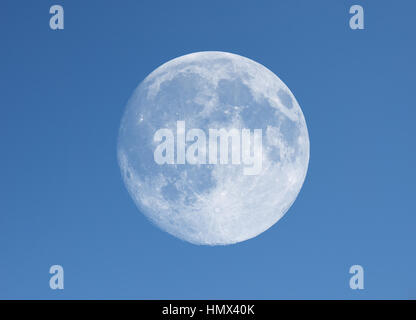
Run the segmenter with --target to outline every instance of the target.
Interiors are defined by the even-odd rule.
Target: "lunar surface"
[[[257,236],[275,224],[288,210],[295,200],[303,184],[307,171],[309,159],[309,138],[306,124],[301,108],[289,89],[275,74],[259,63],[235,54],[213,51],[192,53],[169,61],[156,69],[138,86],[127,104],[120,126],[117,152],[119,164],[124,182],[132,198],[141,212],[160,228],[174,236],[195,244],[212,245],[225,245],[240,242]],[[178,121],[183,121],[187,131],[194,128],[200,129],[208,135],[210,129],[251,129],[261,129],[261,170],[255,174],[244,174],[245,163],[210,164],[172,163],[159,164],[155,160],[155,150],[160,143],[155,140],[155,132],[162,128],[170,129],[178,141]],[[175,145],[175,159],[180,155]],[[193,143],[188,141],[186,147]]]

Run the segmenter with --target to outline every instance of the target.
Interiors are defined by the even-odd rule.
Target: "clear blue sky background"
[[[50,298],[54,299],[89,298],[234,298],[263,299],[296,298],[364,299],[371,298],[416,298],[415,216],[415,143],[416,3],[412,1],[308,1],[213,1],[2,1],[0,5],[0,298]],[[302,108],[308,125],[311,144],[311,156],[308,174],[298,199],[286,215],[270,229],[256,238],[232,246],[218,247],[195,246],[177,239],[156,228],[138,211],[123,185],[116,158],[116,142],[120,120],[127,100],[138,83],[159,65],[177,56],[203,50],[218,50],[236,53],[260,62],[279,76],[293,92]],[[65,8],[65,31],[49,30],[49,6],[60,3]],[[360,3],[365,9],[365,31],[349,29],[349,6]],[[53,292],[49,287],[49,266],[61,264],[65,271],[65,290]],[[354,291],[349,288],[349,266],[359,264],[365,268],[365,290]]]

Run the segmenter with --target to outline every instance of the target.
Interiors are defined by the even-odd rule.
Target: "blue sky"
[[[409,1],[167,1],[0,1],[0,139],[2,150],[0,160],[0,298],[96,299],[162,299],[166,298],[295,299],[304,298],[355,299],[416,298],[416,282],[414,181],[416,176],[414,85],[416,46],[414,39],[416,3]],[[232,246],[218,247],[195,246],[177,239],[153,226],[137,209],[124,187],[117,163],[116,148],[118,129],[125,105],[135,87],[157,66],[177,56],[206,49],[233,52],[260,62],[279,76],[296,96],[307,121],[311,146],[311,156],[306,181],[294,205],[278,223],[258,237]],[[365,9],[365,30],[350,30],[348,7],[360,3]],[[65,30],[49,30],[49,6],[62,4],[65,11]],[[65,289],[54,291],[49,288],[49,266],[61,264],[65,271]],[[349,266],[361,264],[365,271],[365,290],[349,289]]]

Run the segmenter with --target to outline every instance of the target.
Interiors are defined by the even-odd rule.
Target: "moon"
[[[276,75],[264,66],[252,60],[236,54],[214,51],[188,54],[171,60],[157,68],[138,85],[127,104],[121,121],[117,149],[117,156],[123,180],[129,193],[140,211],[161,229],[178,238],[199,245],[229,245],[255,237],[270,228],[289,210],[301,189],[307,172],[309,160],[309,137],[304,115],[292,92]],[[157,144],[154,140],[155,131],[165,127],[176,133],[178,121],[184,121],[187,129],[198,128],[208,133],[211,128],[262,129],[261,170],[257,175],[243,175],[244,164],[159,164],[155,162],[154,154]]]

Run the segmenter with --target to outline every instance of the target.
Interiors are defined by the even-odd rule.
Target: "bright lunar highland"
[[[290,90],[276,75],[259,63],[235,54],[213,51],[192,53],[172,60],[157,68],[140,83],[127,104],[120,126],[117,153],[123,179],[130,194],[141,212],[163,230],[179,238],[195,244],[222,245],[237,243],[257,236],[275,224],[288,210],[295,200],[303,184],[307,171],[309,159],[309,139],[307,127],[301,108]],[[236,129],[241,132],[261,129],[261,169],[253,174],[244,174],[247,163],[219,163],[214,164],[170,163],[155,162],[155,150],[160,142],[155,141],[155,133],[162,128],[170,129],[178,142],[178,123],[186,126],[186,131],[196,128],[208,133],[210,129]],[[180,154],[175,146],[175,158]],[[193,143],[186,141],[186,148]]]

